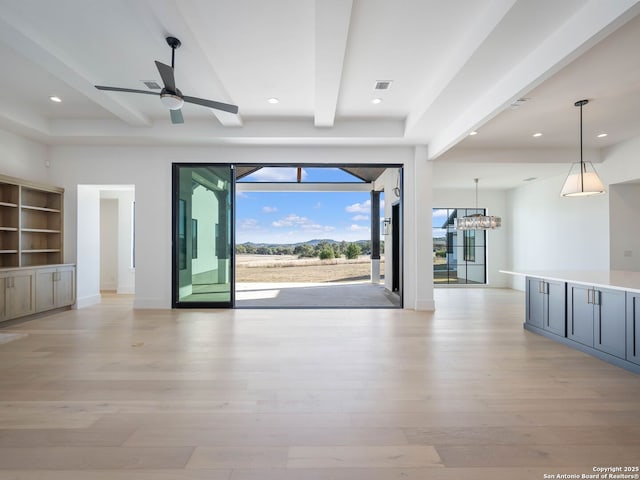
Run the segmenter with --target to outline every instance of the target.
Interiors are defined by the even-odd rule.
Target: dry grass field
[[[348,260],[344,258],[328,260],[321,260],[317,258],[309,258],[299,259],[293,255],[252,255],[242,254],[236,256],[236,282],[296,282],[315,283],[366,280],[370,278],[370,256],[362,256],[354,260]],[[381,272],[384,272],[384,260],[381,260]]]

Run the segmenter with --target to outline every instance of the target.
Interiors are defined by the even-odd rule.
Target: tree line
[[[296,255],[300,258],[311,258],[318,257],[321,259],[328,259],[339,258],[343,256],[349,259],[355,259],[362,254],[366,255],[371,253],[371,245],[369,241],[353,242],[331,242],[324,241],[314,244],[307,243],[296,245],[254,245],[249,243],[236,245],[236,254],[243,254],[272,255]]]

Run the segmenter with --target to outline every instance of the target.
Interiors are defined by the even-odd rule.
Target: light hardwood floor
[[[0,479],[39,480],[360,480],[544,479],[544,474],[591,474],[597,466],[637,466],[640,462],[640,377],[524,330],[524,294],[508,290],[472,289],[441,289],[436,291],[437,313],[396,310],[288,310],[132,311],[129,298],[113,297],[98,306],[0,327],[0,331],[29,334],[0,346]]]

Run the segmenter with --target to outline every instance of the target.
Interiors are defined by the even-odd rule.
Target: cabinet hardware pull
[[[593,290],[589,289],[587,291],[587,303],[589,304],[593,303],[591,301],[591,291]]]
[[[633,326],[632,330],[633,352],[634,358],[637,354],[636,340],[637,336],[636,323],[636,298],[634,298],[633,301]]]
[[[541,281],[539,281],[539,286],[538,293],[544,293],[543,290],[543,282]]]

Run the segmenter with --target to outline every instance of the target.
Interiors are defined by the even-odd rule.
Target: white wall
[[[101,250],[105,250],[104,243],[111,241],[115,242],[112,253],[113,257],[106,262],[101,261],[101,279],[104,279],[107,271],[114,269],[115,273],[108,273],[113,278],[108,287],[101,281],[101,289],[115,290],[117,294],[133,294],[135,290],[135,270],[132,266],[132,255],[133,227],[132,220],[135,195],[134,186],[128,185],[107,185],[95,187],[100,191],[101,202],[108,198],[115,203],[114,223],[104,227],[101,217]]]
[[[132,264],[133,226],[133,206],[135,199],[135,194],[133,187],[126,190],[116,192],[118,196],[118,217],[119,221],[118,228],[118,277],[117,294],[135,294],[135,269]]]
[[[428,264],[432,263],[430,230],[431,202],[431,168],[426,159],[426,150],[403,147],[172,147],[53,146],[51,150],[51,168],[52,182],[65,187],[70,194],[65,196],[65,245],[67,261],[75,261],[77,212],[76,184],[134,184],[136,200],[136,247],[135,308],[171,308],[171,162],[193,162],[301,164],[309,163],[372,164],[406,164],[406,180],[404,196],[406,248],[404,254],[405,304],[407,308],[427,309],[433,306],[433,288],[430,268],[424,269],[424,259],[418,257],[418,242],[415,238],[416,230],[427,229],[427,240],[421,239],[420,250],[428,248]],[[414,168],[414,152],[418,152],[420,167]],[[414,225],[416,220],[422,223],[418,226]]]
[[[502,217],[502,227],[495,230],[489,230],[486,235],[487,257],[487,286],[501,288],[508,286],[510,280],[508,276],[498,271],[503,270],[509,265],[508,248],[508,241],[511,229],[511,217],[507,203],[507,192],[503,190],[482,189],[480,178],[478,194],[478,207],[486,209],[487,214]],[[433,189],[433,208],[467,208],[475,206],[475,188],[468,189]],[[457,253],[462,260],[462,251]],[[433,184],[438,184],[436,178]]]
[[[0,174],[41,183],[50,183],[49,174],[49,168],[47,167],[48,155],[48,147],[7,131],[0,129]]]
[[[638,230],[630,225],[622,226],[623,221],[633,223],[638,216],[638,195],[625,190],[617,184],[640,179],[640,136],[603,152],[603,163],[595,165],[607,189],[607,194],[590,197],[564,198],[559,195],[565,176],[560,176],[539,181],[510,191],[508,196],[509,210],[512,220],[509,269],[517,271],[546,270],[607,270],[611,268],[637,268],[635,256],[640,256],[638,240]],[[524,280],[516,276],[512,281],[513,288],[524,289]],[[634,260],[630,264],[629,257],[624,257],[624,250],[631,250]]]
[[[608,195],[566,198],[559,195],[565,176],[558,177],[537,181],[509,192],[509,216],[511,220],[511,263],[508,268],[515,271],[556,270],[605,270],[609,268],[609,226]],[[524,289],[524,280],[517,277],[512,285],[516,288]]]
[[[192,268],[191,274],[193,275],[218,269],[218,259],[216,255],[216,250],[215,227],[220,221],[218,213],[218,200],[213,192],[202,186],[196,188],[193,194],[191,208],[191,219],[198,220],[198,230],[197,234],[198,250],[198,259],[187,258],[187,262],[191,262]],[[192,241],[193,232],[186,237]],[[190,231],[191,227],[189,224],[186,231]]]
[[[65,211],[72,210],[77,213],[77,220],[83,227],[81,232],[82,238],[77,243],[77,303],[78,308],[98,303],[100,302],[100,220],[99,216],[100,206],[100,194],[98,189],[93,186],[79,185],[75,188],[69,188],[69,191],[74,190],[74,200],[78,199],[74,205],[70,205],[67,194],[65,197]],[[70,236],[76,237],[77,233],[75,227],[69,231],[65,226],[65,243]],[[65,255],[69,254],[65,250]]]
[[[610,267],[614,270],[632,271],[639,272],[640,270],[640,184],[618,184],[609,186],[610,245]]]
[[[103,291],[116,291],[118,284],[118,200],[111,198],[100,198],[100,205],[100,290]]]

